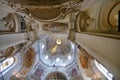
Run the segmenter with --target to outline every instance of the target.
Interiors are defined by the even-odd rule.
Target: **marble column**
[[[119,61],[120,57],[120,39],[111,38],[109,37],[97,36],[92,34],[92,35],[89,34],[75,33],[75,38],[77,43],[82,46],[85,50],[95,58],[107,69],[108,69],[109,72],[112,73],[115,79],[115,80],[119,80],[120,78],[120,59]]]
[[[26,42],[28,38],[28,34],[26,33],[13,33],[11,34],[0,34],[0,50],[8,48],[8,47],[16,45],[22,43]]]

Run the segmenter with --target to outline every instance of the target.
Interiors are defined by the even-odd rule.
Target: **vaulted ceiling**
[[[68,1],[71,1],[69,0],[8,0],[6,1],[11,1],[21,3],[25,5],[40,5],[38,6],[43,5],[58,5]]]

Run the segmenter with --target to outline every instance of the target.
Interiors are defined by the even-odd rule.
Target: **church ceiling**
[[[39,44],[39,48],[41,52],[38,54],[40,54],[40,58],[43,63],[49,66],[54,66],[52,65],[57,66],[65,66],[71,63],[74,59],[74,53],[73,55],[74,51],[74,44],[65,38],[63,38],[59,36],[55,37],[57,36],[52,36],[50,37],[46,36],[46,37],[41,40],[40,40]]]
[[[8,1],[17,2],[18,3],[22,3],[24,5],[35,5],[39,6],[44,5],[58,5],[72,0],[6,0]]]

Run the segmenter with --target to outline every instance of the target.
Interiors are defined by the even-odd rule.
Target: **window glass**
[[[14,62],[14,57],[10,57],[12,58],[8,58],[1,63],[0,66],[0,72],[4,71],[6,69],[11,66]]]
[[[108,80],[112,80],[113,79],[113,75],[110,73],[109,72],[107,69],[98,62],[95,60],[94,61],[96,66],[101,72]]]

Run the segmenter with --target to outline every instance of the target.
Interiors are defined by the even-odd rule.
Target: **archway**
[[[53,72],[49,74],[48,74],[45,80],[67,80],[66,76],[62,73],[60,72]]]

